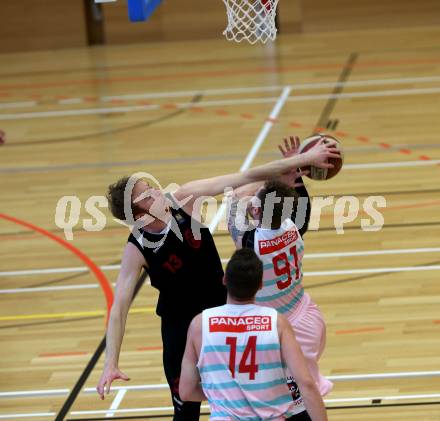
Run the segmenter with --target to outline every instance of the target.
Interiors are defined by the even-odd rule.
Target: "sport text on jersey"
[[[258,242],[260,255],[263,255],[272,253],[282,249],[287,246],[296,241],[298,237],[298,233],[296,229],[292,229],[275,238],[267,240],[261,240]]]
[[[222,316],[218,316],[214,317],[209,317],[209,332],[238,332],[261,331],[270,331],[272,327],[272,322],[270,316],[245,316],[241,317]]]

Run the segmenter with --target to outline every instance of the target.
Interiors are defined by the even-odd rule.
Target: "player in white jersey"
[[[237,248],[245,247],[253,249],[262,261],[264,269],[263,288],[257,293],[256,300],[258,304],[271,307],[287,317],[296,333],[296,337],[302,349],[312,375],[322,396],[327,395],[334,385],[319,372],[318,361],[324,350],[326,339],[326,328],[323,316],[318,307],[304,291],[302,283],[302,260],[304,253],[304,242],[302,236],[306,232],[310,213],[309,198],[304,186],[300,187],[299,192],[295,189],[296,175],[290,177],[282,181],[290,180],[289,184],[276,181],[266,182],[265,186],[255,186],[235,192],[228,226]],[[256,223],[245,231],[238,229],[237,225],[242,224],[242,229],[248,223],[246,214],[240,215],[240,208],[238,200],[251,193],[257,187],[259,187],[254,196],[249,197],[247,209]],[[283,154],[288,156],[294,153],[299,145],[299,138],[291,138],[291,146],[286,142],[286,150],[282,150]],[[298,228],[293,221],[300,221]],[[247,208],[241,205],[241,212]]]
[[[235,252],[226,268],[224,282],[228,292],[227,304],[222,306],[205,310],[193,319],[189,328],[186,347],[182,365],[179,393],[182,399],[188,401],[200,401],[207,398],[211,409],[211,421],[260,421],[264,420],[325,421],[327,417],[323,401],[309,372],[305,361],[292,329],[286,318],[273,309],[255,304],[255,294],[262,286],[263,264],[251,249],[243,249]],[[302,395],[292,395],[286,383],[286,367],[294,375]]]

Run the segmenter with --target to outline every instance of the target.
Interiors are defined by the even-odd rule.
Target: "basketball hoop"
[[[276,8],[279,0],[223,0],[227,10],[228,25],[223,33],[228,40],[233,40],[239,42],[246,39],[249,43],[254,44],[259,41],[265,43],[269,40],[275,40],[277,32],[275,20],[276,14]]]

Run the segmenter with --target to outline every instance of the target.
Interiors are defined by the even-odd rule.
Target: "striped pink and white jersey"
[[[203,389],[211,409],[211,420],[220,421],[240,420],[245,421],[273,420],[280,421],[305,410],[302,398],[298,396],[294,401],[286,383],[285,369],[281,356],[281,351],[277,327],[277,312],[273,309],[252,304],[242,305],[227,304],[220,307],[204,310],[202,316],[202,344],[198,364]]]
[[[302,284],[302,260],[304,253],[304,242],[297,228],[291,219],[286,219],[279,229],[272,229],[256,228],[254,240],[254,250],[263,263],[264,272],[263,277],[263,288],[257,292],[256,303],[263,306],[267,306],[275,309],[282,314],[288,313],[292,314],[296,310],[304,295],[304,290]]]

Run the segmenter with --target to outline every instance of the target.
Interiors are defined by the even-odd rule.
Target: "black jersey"
[[[181,209],[171,209],[174,228],[169,230],[167,234],[152,234],[140,229],[140,233],[148,242],[157,243],[163,238],[163,242],[158,248],[151,248],[141,245],[142,239],[130,234],[128,241],[135,245],[143,255],[148,265],[148,271],[152,286],[159,290],[159,297],[155,313],[164,318],[191,318],[207,308],[222,305],[226,302],[226,290],[222,283],[223,275],[223,268],[212,236],[208,228],[198,223]],[[201,235],[198,240],[194,238],[192,227],[199,227]]]

